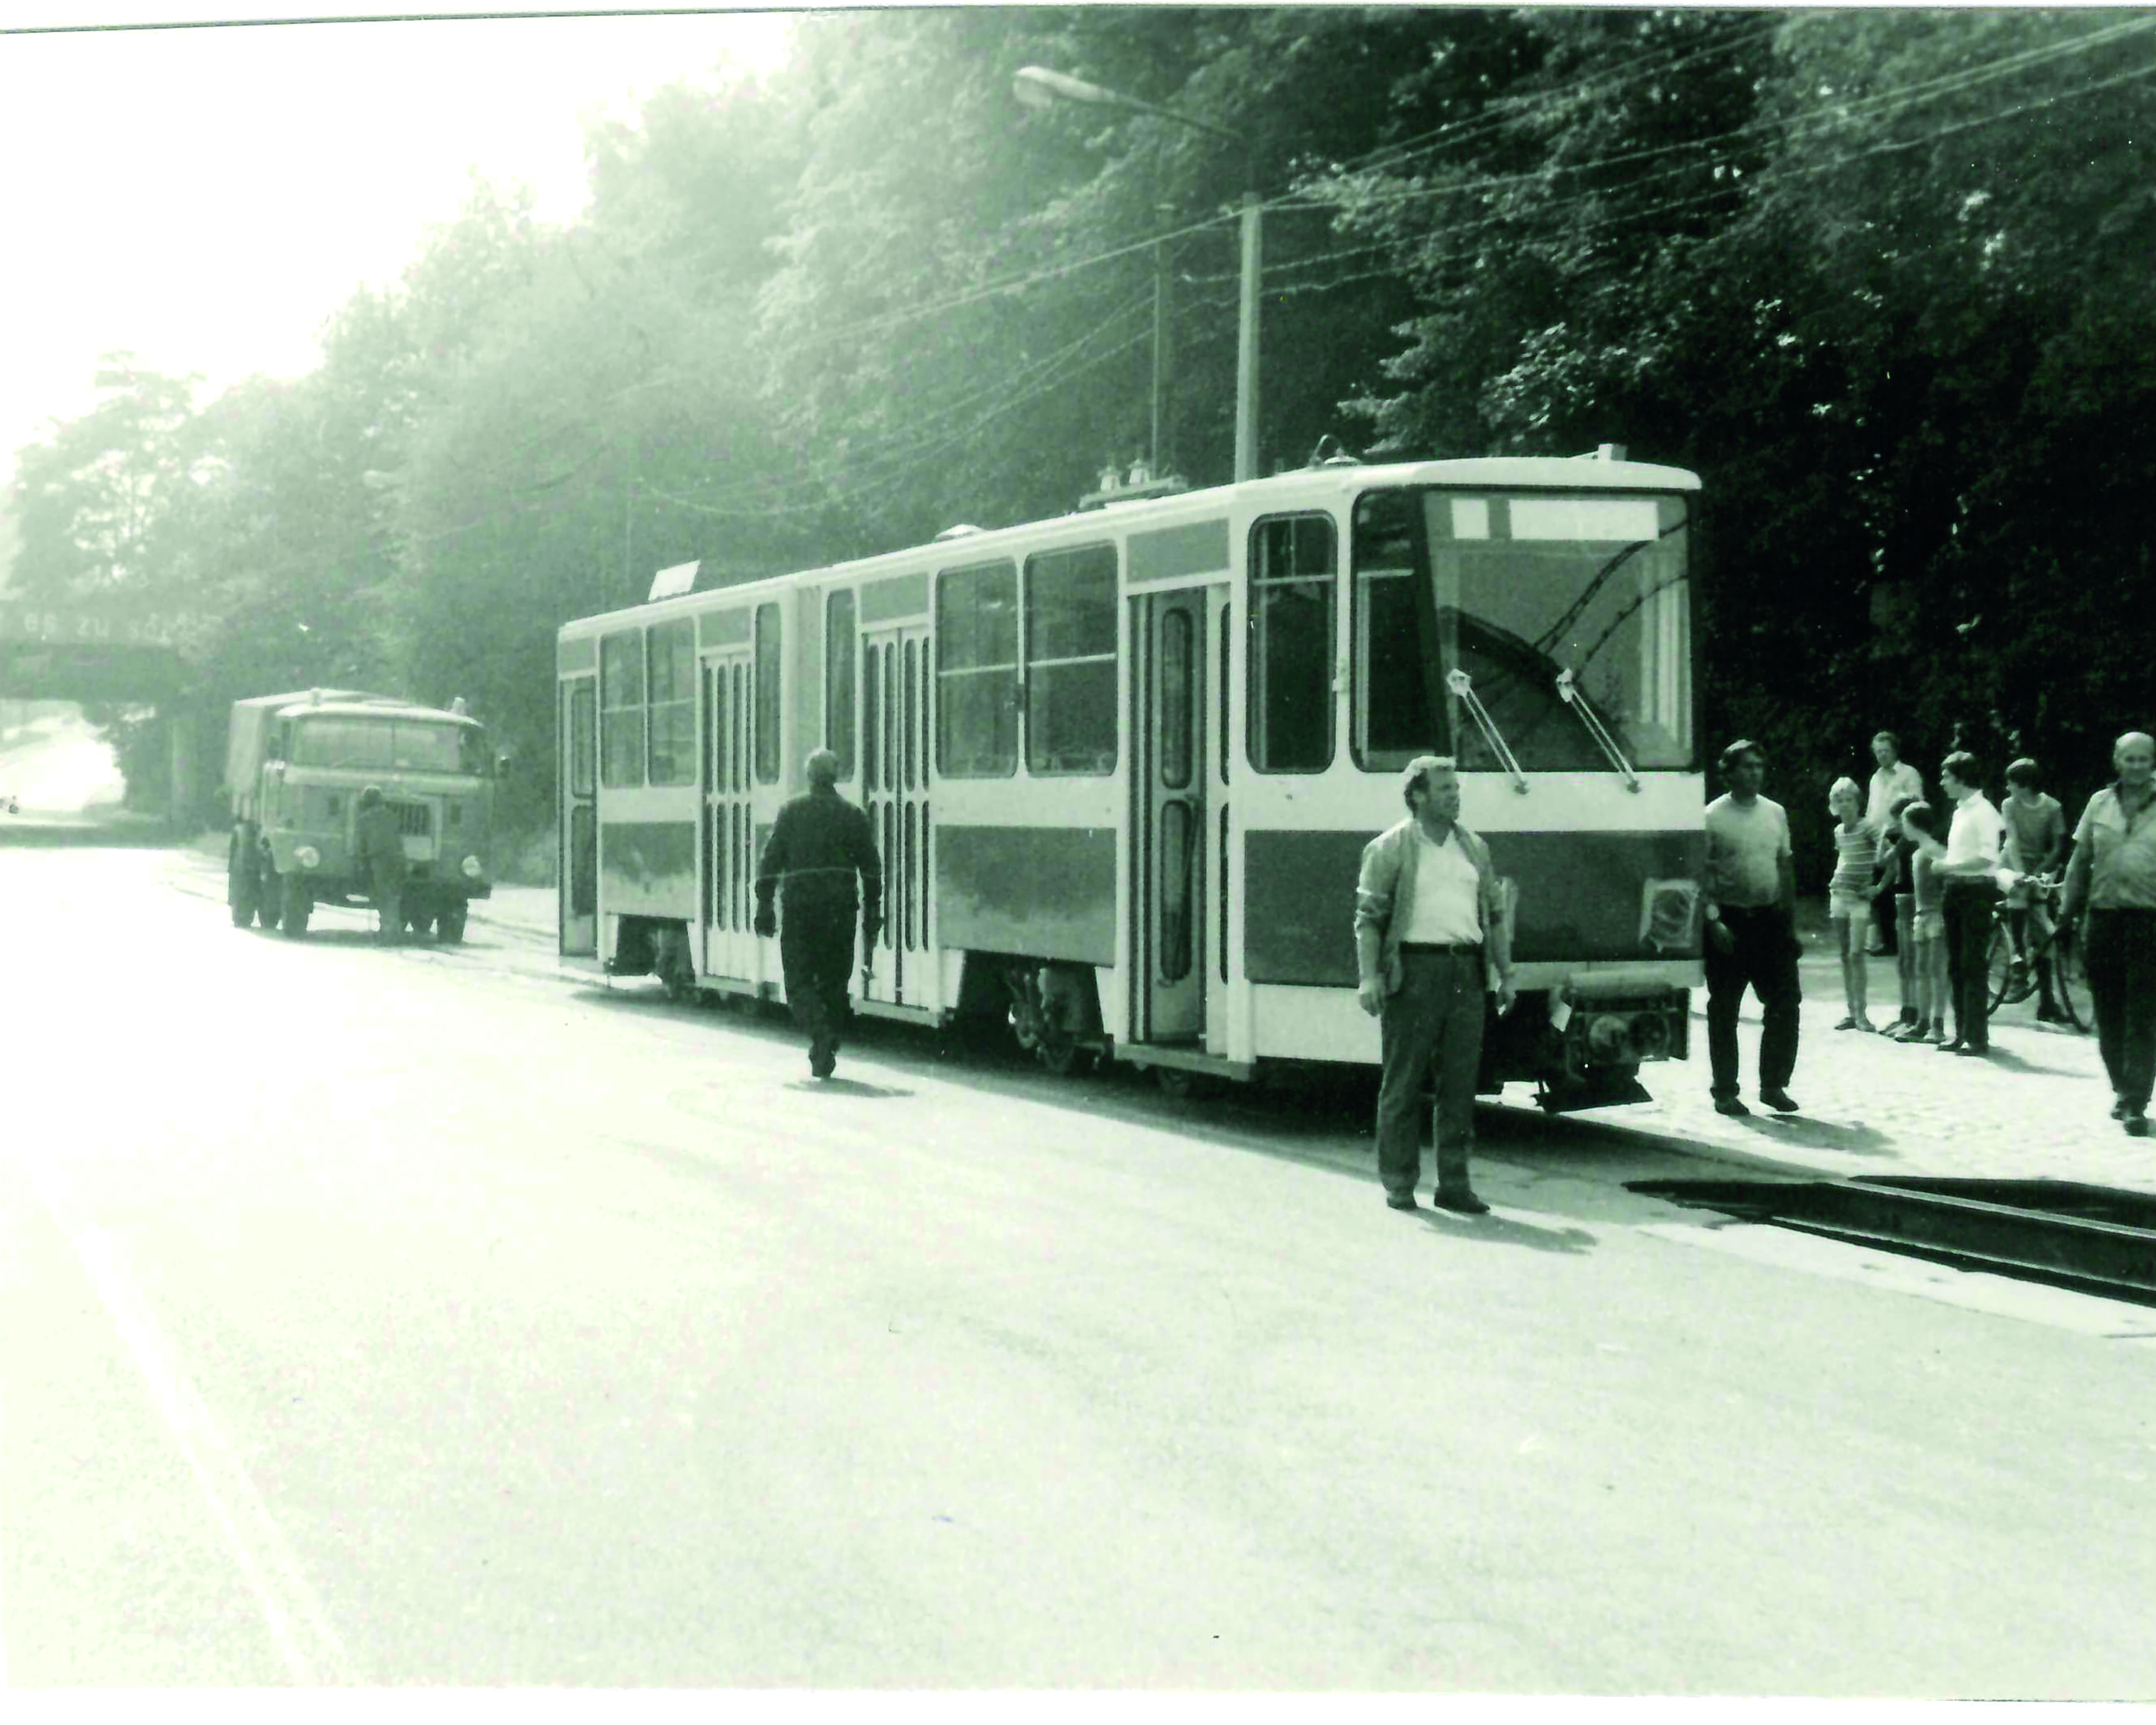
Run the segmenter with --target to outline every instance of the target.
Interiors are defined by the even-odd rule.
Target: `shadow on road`
[[[1445,1235],[1448,1244],[1455,1240],[1512,1246],[1567,1255],[1578,1255],[1591,1252],[1599,1242],[1596,1236],[1586,1229],[1575,1226],[1552,1227],[1538,1226],[1496,1211],[1486,1216],[1470,1217],[1434,1208],[1420,1213],[1426,1231]]]
[[[1787,1140],[1804,1148],[1831,1149],[1858,1155],[1894,1155],[1896,1152],[1887,1135],[1869,1126],[1842,1124],[1805,1117],[1802,1114],[1763,1114],[1755,1113],[1741,1119],[1742,1128],[1764,1141]]]
[[[790,1081],[782,1087],[790,1091],[808,1093],[833,1093],[868,1098],[901,1098],[916,1094],[912,1090],[901,1088],[880,1086],[848,1077],[834,1076],[826,1079],[807,1078]]]

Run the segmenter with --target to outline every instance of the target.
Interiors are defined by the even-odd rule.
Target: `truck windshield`
[[[1356,752],[1364,767],[1397,767],[1420,752],[1454,753],[1463,770],[1498,769],[1499,755],[1446,680],[1450,672],[1464,671],[1500,735],[1526,771],[1613,771],[1610,755],[1559,686],[1564,672],[1628,762],[1640,770],[1695,765],[1687,499],[1679,495],[1496,494],[1405,489],[1364,494],[1357,502],[1353,535]]]
[[[294,765],[337,769],[425,771],[484,775],[487,760],[485,733],[475,726],[349,717],[326,717],[304,720],[299,726],[293,746]]]

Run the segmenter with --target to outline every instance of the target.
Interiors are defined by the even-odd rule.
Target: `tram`
[[[1170,1085],[1254,1078],[1277,1062],[1378,1062],[1378,1026],[1358,1008],[1352,921],[1360,848],[1403,815],[1399,770],[1418,754],[1454,756],[1463,777],[1462,821],[1486,838],[1512,903],[1518,1004],[1486,1037],[1482,1089],[1528,1081],[1553,1110],[1641,1098],[1640,1066],[1687,1054],[1689,990],[1702,984],[1702,779],[1694,622],[1694,473],[1598,453],[1369,465],[1347,458],[1230,486],[1116,502],[1007,530],[954,529],[929,545],[580,618],[558,631],[561,955],[607,975],[659,975],[674,992],[783,999],[778,944],[752,933],[755,870],[765,837],[817,745],[837,753],[842,792],[868,810],[886,867],[882,934],[856,986],[859,1011],[937,1026],[992,1019],[1056,1071],[1106,1058],[1155,1068]]]

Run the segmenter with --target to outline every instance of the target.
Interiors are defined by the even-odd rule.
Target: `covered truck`
[[[407,873],[401,903],[403,923],[449,942],[463,939],[470,901],[490,896],[490,842],[496,766],[483,727],[464,712],[461,699],[446,711],[387,695],[347,690],[318,689],[238,700],[232,707],[224,786],[233,810],[228,862],[228,901],[234,926],[262,925],[300,939],[318,903],[359,907],[372,903],[354,841],[359,794],[369,785],[379,786],[398,822]]]

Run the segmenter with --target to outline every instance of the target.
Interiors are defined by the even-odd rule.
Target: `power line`
[[[1558,174],[1577,174],[1778,132],[1786,143],[1851,118],[1881,119],[1926,102],[1996,80],[2014,72],[2156,29],[2156,20],[2144,18],[2102,28],[2068,42],[2024,50],[1983,64],[1846,102],[1828,101],[1793,117],[1762,119],[1719,134],[1567,164],[1436,186],[1409,187],[1361,196],[1346,212],[1349,217],[1379,206],[1486,192],[1545,182]],[[1282,199],[1278,207],[1342,207],[1341,197],[1318,197],[1302,202]]]

